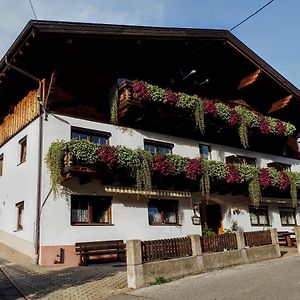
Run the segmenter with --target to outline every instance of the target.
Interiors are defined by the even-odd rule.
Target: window
[[[178,201],[170,200],[149,200],[148,207],[148,212],[149,224],[151,225],[172,224],[178,224]]]
[[[4,155],[2,155],[4,154],[0,155],[0,178],[3,174],[3,167],[4,159]]]
[[[211,157],[211,152],[210,145],[203,144],[199,144],[200,156],[202,158],[206,159],[210,159]]]
[[[158,153],[165,154],[172,153],[172,149],[174,145],[172,144],[161,142],[146,140],[144,142],[144,150],[152,154],[160,154]]]
[[[269,224],[268,212],[268,208],[266,207],[261,207],[257,208],[253,207],[249,207],[249,211],[251,224],[253,226],[268,226]]]
[[[108,144],[110,135],[112,134],[105,132],[91,131],[82,129],[72,128],[71,131],[71,139],[86,140],[88,140],[94,143],[99,144]]]
[[[279,208],[280,217],[281,221],[281,225],[284,226],[296,226],[295,209],[291,208]]]
[[[19,149],[20,149],[19,153],[20,157],[19,158],[19,162],[20,164],[26,161],[27,149],[27,137],[25,137],[19,141]]]
[[[88,225],[107,224],[111,224],[111,198],[107,197],[98,196],[82,195],[71,195],[71,225],[78,225],[83,224]]]
[[[268,167],[272,167],[279,171],[281,171],[285,170],[289,171],[291,170],[291,166],[290,164],[286,164],[277,162],[271,162],[273,163],[268,163],[267,165]]]
[[[24,205],[24,201],[23,201],[16,203],[15,207],[16,206],[18,211],[17,212],[17,230],[22,230],[23,228],[23,219]]]
[[[236,155],[233,155],[225,157],[226,163],[235,164],[241,164],[256,165],[256,159],[251,157]]]

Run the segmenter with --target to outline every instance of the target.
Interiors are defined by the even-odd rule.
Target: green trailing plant
[[[238,131],[239,131],[239,135],[241,143],[244,147],[244,148],[248,148],[249,147],[248,134],[248,128],[247,119],[246,114],[247,116],[246,110],[240,106],[238,106],[237,105],[236,110],[239,115],[240,119],[240,123]]]
[[[159,285],[171,282],[171,279],[170,278],[166,278],[162,276],[158,276],[156,277],[155,278],[155,283],[154,281],[153,285]]]
[[[111,90],[110,95],[110,100],[111,98],[110,104],[111,122],[113,124],[117,124],[118,122],[118,112],[119,100],[118,87],[116,86]]]
[[[55,196],[59,194],[61,190],[60,182],[62,181],[61,170],[62,172],[63,164],[63,156],[65,148],[65,142],[63,141],[56,141],[51,144],[49,148],[48,152],[45,158],[45,162],[50,173],[50,178],[51,188]]]
[[[223,121],[227,121],[229,120],[231,115],[230,112],[229,107],[223,103],[217,103],[215,104],[218,114]]]
[[[156,102],[165,102],[165,90],[157,86],[146,83],[145,82],[146,87],[149,91],[152,97],[152,100]]]
[[[226,176],[226,165],[224,162],[218,161],[209,160],[205,163],[208,165],[208,172],[210,177],[213,177],[217,179],[222,181],[225,180]]]
[[[194,114],[196,125],[199,129],[202,134],[204,134],[205,126],[204,117],[204,113],[203,100],[200,98],[196,96],[193,96],[195,100]]]
[[[188,161],[188,158],[180,156],[181,155],[171,154],[166,154],[166,156],[172,164],[174,166],[174,170],[173,175],[180,175],[185,173]]]
[[[90,141],[86,140],[79,140],[75,139],[66,143],[66,149],[78,160],[82,163],[85,164],[95,164],[98,160],[96,154],[97,148],[98,150],[98,145]]]
[[[137,156],[138,164],[139,165],[135,166],[134,172],[136,179],[136,185],[138,189],[143,189],[147,191],[150,191],[152,187],[152,177],[151,170],[152,158],[151,154],[141,149],[136,149],[138,150],[134,150]]]
[[[253,177],[250,181],[248,187],[249,191],[249,195],[250,199],[254,206],[259,206],[261,194],[261,190],[259,182],[258,172],[255,173]]]
[[[205,196],[206,199],[208,199],[210,194],[210,184],[209,169],[209,165],[207,160],[202,160],[202,175],[200,181],[200,188],[202,192],[202,195]]]
[[[184,93],[180,93],[179,98],[178,106],[185,109],[192,111],[194,111],[195,104],[196,98],[191,96]]]
[[[207,228],[203,228],[202,231],[202,235],[203,237],[207,237],[216,236],[217,234],[209,228],[205,227]]]
[[[296,207],[297,205],[298,198],[297,195],[297,185],[299,184],[297,178],[298,180],[296,173],[288,172],[287,171],[288,178],[289,176],[290,186],[290,193],[292,201],[293,206]]]

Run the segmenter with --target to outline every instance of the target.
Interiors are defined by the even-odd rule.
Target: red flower
[[[228,123],[232,126],[240,124],[240,117],[239,115],[234,108],[231,108],[230,111],[231,116],[230,117],[228,120]]]
[[[260,132],[264,134],[269,134],[271,132],[271,128],[269,124],[268,123],[267,119],[263,117],[262,119],[261,117],[260,124]]]
[[[259,176],[259,182],[261,187],[264,188],[265,188],[271,185],[271,177],[270,177],[268,169],[262,169]]]
[[[166,89],[165,98],[166,102],[170,104],[171,105],[176,106],[179,100],[179,95],[168,89],[167,91]]]
[[[285,125],[284,124],[281,120],[277,120],[276,127],[276,133],[281,136],[284,136],[286,131]]]
[[[160,175],[167,176],[171,175],[174,172],[175,168],[173,164],[167,159],[165,155],[161,154],[159,155],[154,157],[152,164],[152,167],[153,171],[154,171],[160,174]]]
[[[133,97],[134,99],[142,102],[146,102],[151,100],[151,96],[150,93],[145,84],[143,81],[134,81],[132,85],[133,93]]]
[[[280,179],[279,186],[280,190],[284,191],[284,189],[285,191],[290,184],[290,181],[288,176],[286,172],[282,171],[280,173],[280,177],[279,181]]]
[[[204,103],[204,110],[205,114],[214,114],[212,115],[217,116],[217,109],[214,102],[211,100],[206,100],[202,103]]]
[[[229,183],[239,183],[241,179],[240,175],[239,175],[238,171],[235,167],[234,165],[230,164],[227,167],[227,171],[226,182]]]
[[[98,150],[97,148],[96,154],[99,158],[101,162],[107,165],[109,169],[111,169],[117,165],[118,159],[118,157],[117,148],[105,145],[104,146],[100,146]]]
[[[201,160],[197,158],[193,159],[190,159],[188,162],[186,170],[186,178],[190,179],[191,180],[195,181],[199,179],[202,173],[202,167]]]

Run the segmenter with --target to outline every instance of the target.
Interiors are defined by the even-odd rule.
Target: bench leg
[[[87,260],[88,262],[88,256],[85,254],[80,254],[80,261],[79,266],[87,266],[88,265]]]

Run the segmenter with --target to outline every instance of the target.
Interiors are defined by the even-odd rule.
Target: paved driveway
[[[127,291],[126,268],[124,264],[120,263],[115,263],[91,265],[84,267],[44,267],[36,266],[31,258],[16,251],[0,243],[0,267],[10,279],[18,288],[27,299],[53,299],[57,300],[64,299],[70,299],[74,300],[79,299],[90,300],[106,298],[105,297]],[[0,277],[0,291],[4,288],[11,287],[5,280],[1,271],[3,281]],[[19,299],[15,297],[7,299]]]

